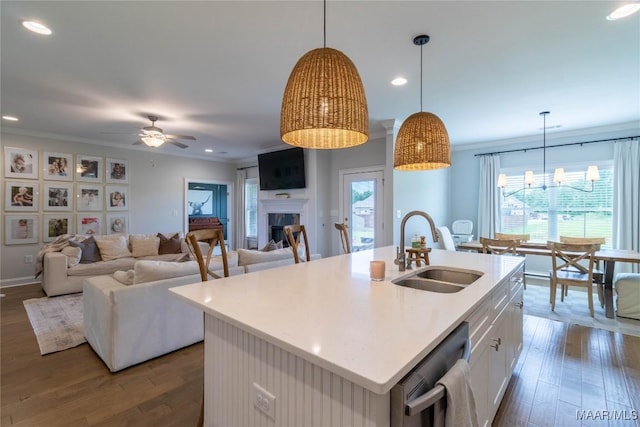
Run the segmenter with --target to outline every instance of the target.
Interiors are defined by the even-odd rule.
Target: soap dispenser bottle
[[[411,247],[414,249],[419,249],[420,247],[420,240],[418,236],[418,233],[414,233],[414,235],[411,241]]]

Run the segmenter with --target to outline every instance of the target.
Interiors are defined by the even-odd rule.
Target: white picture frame
[[[99,185],[90,185],[76,184],[76,211],[102,211],[103,193],[103,186]]]
[[[43,242],[50,242],[55,240],[59,236],[65,234],[73,234],[75,230],[73,226],[73,215],[64,213],[60,214],[47,214],[43,215]]]
[[[65,153],[45,152],[43,154],[43,174],[45,180],[72,181],[74,176],[74,172],[73,155]]]
[[[5,181],[5,211],[15,211],[36,212],[38,211],[39,189],[39,183],[31,181]]]
[[[77,234],[86,235],[98,235],[102,234],[102,213],[91,214],[93,213],[78,213],[77,216],[76,226],[77,228]]]
[[[106,211],[121,211],[128,210],[129,202],[130,201],[129,196],[128,187],[118,186],[106,186],[105,197]]]
[[[129,215],[126,213],[111,213],[107,214],[106,227],[106,234],[129,233]]]
[[[73,184],[55,183],[45,183],[43,191],[43,211],[73,211],[74,200],[76,196],[73,190]]]
[[[38,179],[39,165],[39,160],[38,151],[22,148],[4,146],[4,156],[5,178],[34,179]]]
[[[129,168],[128,161],[120,159],[107,158],[105,164],[105,177],[107,183],[124,184],[129,184]]]
[[[34,244],[38,243],[38,214],[12,214],[10,215],[5,215],[5,245]]]
[[[76,155],[75,171],[76,181],[86,182],[101,183],[103,182],[102,176],[103,170],[103,158],[101,157],[82,155]]]

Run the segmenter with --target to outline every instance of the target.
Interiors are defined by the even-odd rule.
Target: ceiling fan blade
[[[196,140],[195,136],[181,135],[165,134],[166,138],[177,139],[183,139],[192,140]]]
[[[139,145],[145,143],[140,139],[138,140],[131,145]]]
[[[183,148],[188,148],[188,145],[186,145],[180,142],[169,139],[167,139],[166,142],[170,142],[169,143],[174,145],[180,148],[185,149]]]

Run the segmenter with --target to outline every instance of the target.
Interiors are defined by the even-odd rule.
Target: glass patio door
[[[351,242],[352,252],[359,251],[379,246],[382,241],[383,231],[383,172],[379,170],[371,170],[367,171],[341,171],[342,186],[341,220],[348,225]]]

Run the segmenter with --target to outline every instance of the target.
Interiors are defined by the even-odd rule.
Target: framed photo
[[[5,210],[10,211],[31,211],[38,212],[39,183],[33,182],[5,181]]]
[[[48,211],[71,211],[73,208],[73,202],[74,196],[72,184],[50,184],[44,184],[43,203],[43,210]]]
[[[77,214],[77,233],[85,235],[97,235],[102,234],[102,214]]]
[[[129,219],[128,214],[118,213],[107,214],[106,228],[106,234],[127,233],[129,232]]]
[[[76,211],[102,211],[103,190],[103,186],[97,186],[76,184]]]
[[[106,167],[105,171],[106,181],[108,183],[125,184],[129,184],[129,174],[128,161],[126,160],[114,159],[106,158]]]
[[[6,245],[29,244],[33,244],[38,243],[38,215],[28,214],[24,215],[5,215],[5,241]]]
[[[38,174],[39,160],[37,151],[22,148],[10,147],[4,147],[5,171],[5,178],[38,179]]]
[[[128,187],[112,186],[106,186],[106,209],[111,211],[120,210],[128,210],[129,196],[128,191]]]
[[[72,154],[45,152],[43,154],[43,163],[44,179],[49,180],[73,181],[73,161]]]
[[[97,157],[81,155],[76,155],[76,181],[93,182],[97,182],[102,183],[103,161],[101,157]]]
[[[43,242],[50,242],[55,240],[58,236],[66,234],[73,234],[73,216],[70,214],[45,214],[43,217]]]

